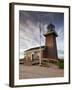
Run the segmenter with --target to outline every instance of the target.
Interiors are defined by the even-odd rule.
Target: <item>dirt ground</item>
[[[44,78],[57,77],[63,77],[64,75],[64,70],[63,69],[59,69],[58,66],[54,65],[55,64],[50,64],[50,66],[49,67],[45,67],[37,65],[29,66],[25,66],[22,64],[20,64],[19,69],[19,79],[26,79],[39,78]]]

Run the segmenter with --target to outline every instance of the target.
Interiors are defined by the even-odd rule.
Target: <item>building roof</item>
[[[38,47],[34,47],[27,50],[24,52],[28,51],[38,49],[40,48],[40,46]],[[41,46],[41,49],[46,47],[48,46]]]

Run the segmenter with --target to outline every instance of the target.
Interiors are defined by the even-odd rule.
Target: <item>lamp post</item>
[[[42,65],[42,61],[40,60],[42,60],[41,53],[41,14],[40,16],[39,24],[40,36],[40,54],[39,65],[41,66]]]

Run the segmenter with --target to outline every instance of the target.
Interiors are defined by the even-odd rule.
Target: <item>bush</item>
[[[64,69],[64,60],[63,59],[61,60],[58,61],[59,68]]]

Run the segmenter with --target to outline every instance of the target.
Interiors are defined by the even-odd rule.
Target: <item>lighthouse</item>
[[[45,38],[45,45],[47,48],[47,55],[46,53],[47,57],[47,58],[52,59],[58,60],[57,48],[56,37],[58,36],[55,30],[55,26],[53,24],[49,24],[47,27],[47,32],[44,34]]]

